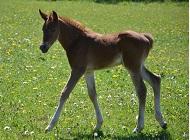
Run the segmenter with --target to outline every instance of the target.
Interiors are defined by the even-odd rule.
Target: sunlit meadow
[[[23,139],[89,139],[97,137],[91,133],[96,122],[94,110],[87,93],[85,81],[83,77],[79,82],[73,91],[65,106],[59,121],[51,133],[45,134],[44,130],[55,110],[61,91],[66,83],[69,76],[70,68],[64,51],[58,41],[54,44],[47,54],[42,54],[39,49],[39,45],[42,39],[42,26],[43,22],[38,13],[38,9],[48,12],[55,10],[58,14],[76,19],[95,31],[103,34],[125,30],[134,30],[140,32],[150,32],[154,37],[154,46],[146,62],[146,66],[152,71],[162,76],[161,103],[161,109],[165,118],[168,123],[168,128],[165,132],[160,128],[154,117],[153,98],[153,91],[147,83],[148,93],[145,116],[145,128],[141,134],[133,134],[132,131],[135,126],[138,104],[133,85],[127,71],[121,66],[96,72],[96,82],[98,98],[104,119],[104,123],[100,134],[98,134],[97,139],[172,139],[177,140],[188,139],[189,130],[188,123],[188,107],[189,103],[188,96],[188,24],[188,2],[176,3],[169,2],[161,3],[141,3],[123,2],[112,4],[97,3],[88,1],[63,1],[51,2],[47,1],[7,0],[0,1],[0,102],[0,139],[4,140]]]

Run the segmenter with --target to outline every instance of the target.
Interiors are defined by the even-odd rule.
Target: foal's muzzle
[[[48,49],[49,49],[47,45],[46,44],[42,44],[41,46],[40,44],[40,49],[42,52],[43,53],[47,53]]]

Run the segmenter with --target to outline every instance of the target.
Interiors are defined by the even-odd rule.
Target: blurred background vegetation
[[[115,4],[121,2],[187,2],[190,0],[84,0],[87,1],[92,1],[98,3],[109,3],[107,4],[111,3],[109,4]],[[76,0],[44,0],[47,1],[78,1]]]

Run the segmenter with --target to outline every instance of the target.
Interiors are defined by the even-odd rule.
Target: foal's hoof
[[[97,126],[93,129],[93,132],[99,132],[101,129],[101,125]]]
[[[167,129],[167,123],[165,121],[161,127],[164,129]]]
[[[100,131],[100,129],[94,128],[92,132],[95,133],[101,132]]]
[[[45,133],[47,133],[51,131],[51,127],[49,125],[47,128],[46,126]]]
[[[140,133],[141,132],[143,128],[141,129],[140,129],[136,127],[133,131],[133,133]]]
[[[46,133],[47,133],[51,130],[48,130],[46,127],[45,132]]]
[[[99,130],[93,132],[93,136],[94,138],[103,137],[104,136],[103,131]]]

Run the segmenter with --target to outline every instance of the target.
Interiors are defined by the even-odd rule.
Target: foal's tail
[[[149,47],[148,45],[150,51],[151,48],[152,50],[153,44],[153,36],[149,33],[142,33],[149,41]]]

